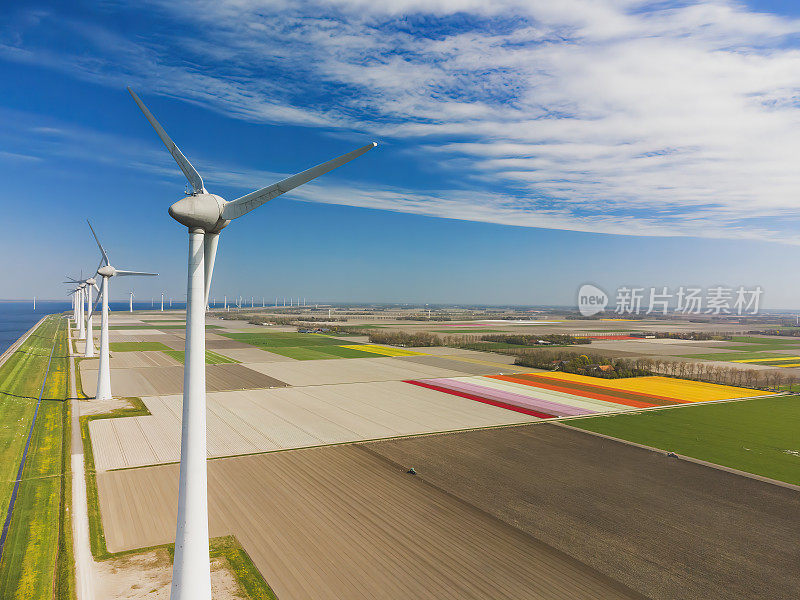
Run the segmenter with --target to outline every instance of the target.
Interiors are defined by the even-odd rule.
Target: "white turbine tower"
[[[81,283],[78,285],[79,289],[78,297],[79,309],[78,313],[79,315],[79,320],[78,324],[79,330],[79,340],[85,340],[86,336],[84,314],[84,307],[85,293],[86,283]]]
[[[96,273],[102,277],[102,283],[100,292],[102,301],[101,318],[100,350],[97,385],[95,400],[104,400],[111,399],[110,363],[109,344],[108,305],[109,295],[109,278],[116,276],[134,276],[138,275],[149,276],[157,276],[153,273],[119,270],[110,265],[108,256],[101,244],[88,219],[89,227],[102,255],[101,264]]]
[[[164,292],[162,292],[161,295],[161,302],[160,311],[163,312],[164,310]]]
[[[92,277],[84,281],[87,286],[86,290],[87,296],[87,317],[86,322],[87,332],[84,355],[85,358],[94,358],[93,328],[93,315],[96,308],[96,302],[92,304],[91,295],[91,290],[93,286],[97,291],[99,300],[99,289],[94,278]]]
[[[70,283],[76,285],[74,305],[74,319],[78,328],[78,340],[86,340],[86,323],[84,315],[84,300],[88,293],[86,289],[87,285],[86,281],[82,277],[82,271],[79,279],[75,279],[67,275],[68,280],[62,283]],[[90,302],[90,295],[87,301]]]
[[[134,92],[127,89],[185,175],[192,189],[190,194],[170,206],[169,214],[188,229],[189,241],[181,453],[177,523],[171,600],[207,600],[211,599],[207,501],[205,363],[205,308],[208,300],[219,234],[232,220],[244,215],[265,203],[362,155],[378,144],[372,143],[229,202],[206,191],[201,177]]]
[[[129,299],[129,312],[132,313],[133,313],[133,303],[134,293],[131,289]]]

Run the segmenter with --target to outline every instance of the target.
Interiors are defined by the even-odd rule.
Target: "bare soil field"
[[[516,357],[482,353],[477,353],[478,357],[471,355],[431,356],[418,356],[398,357],[398,359],[410,363],[459,371],[461,374],[484,375],[503,373],[533,372],[535,370],[525,367],[520,367],[512,365]]]
[[[96,597],[106,600],[168,600],[170,596],[172,573],[172,564],[165,549],[157,549],[145,553],[129,555],[93,563],[95,591]],[[211,568],[212,595],[215,600],[241,600],[247,598],[246,594],[242,591],[228,563],[224,558],[212,558]]]
[[[800,520],[800,495],[795,491],[586,434],[550,423],[376,442],[361,446],[396,463],[401,470],[413,466],[421,479],[485,511],[655,599],[771,599],[800,597]]]
[[[208,393],[208,454],[213,457],[228,456],[442,431],[501,425],[535,421],[535,417],[396,381]],[[179,459],[181,395],[143,398],[152,415],[94,421],[89,425],[97,471],[172,462]]]
[[[638,594],[515,528],[398,469],[386,461],[354,446],[339,446],[218,460],[209,462],[209,506],[211,535],[235,534],[280,600],[370,599],[503,600],[639,598]],[[103,473],[98,476],[101,505],[109,551],[166,543],[174,534],[178,466],[169,465]]]
[[[373,358],[354,358],[346,360],[329,360],[258,363],[246,363],[248,367],[296,386],[335,384],[377,381],[399,381],[409,379],[432,377],[452,377],[464,375],[465,371],[459,367],[463,366],[453,361],[447,366],[443,367],[439,365],[430,366],[424,363],[404,361],[399,357],[378,357],[377,355]]]
[[[112,390],[115,396],[133,397],[167,395],[182,393],[183,379],[183,366],[179,363],[172,366],[156,367],[137,367],[125,369],[111,369]],[[206,382],[208,391],[218,391],[242,389],[253,389],[283,387],[285,383],[267,375],[258,372],[239,364],[231,363],[227,364],[206,364]],[[89,396],[94,396],[97,378],[97,361],[80,365],[81,377],[84,393]]]

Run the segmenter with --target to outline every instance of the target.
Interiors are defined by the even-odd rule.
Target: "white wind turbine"
[[[82,277],[82,271],[79,279],[75,279],[67,275],[68,280],[62,283],[70,283],[76,285],[75,307],[75,321],[78,328],[78,340],[86,340],[86,323],[84,313],[84,300],[90,303],[90,295],[87,299],[87,282]]]
[[[205,310],[208,300],[219,234],[232,220],[244,215],[265,203],[362,155],[378,144],[372,143],[231,201],[206,192],[201,177],[130,87],[129,92],[188,180],[192,191],[185,197],[170,206],[168,214],[188,229],[189,239],[184,378],[182,420],[181,454],[177,522],[171,600],[207,600],[211,599],[207,501],[205,353]]]
[[[129,312],[132,313],[133,313],[133,303],[134,293],[131,289],[129,299]]]
[[[89,221],[86,220],[102,255],[101,264],[96,273],[102,277],[102,281],[100,293],[102,302],[101,317],[100,350],[96,397],[95,400],[106,400],[112,397],[111,391],[110,370],[109,339],[108,311],[109,287],[109,278],[116,276],[157,276],[153,273],[119,270],[110,265],[108,256],[101,244]]]

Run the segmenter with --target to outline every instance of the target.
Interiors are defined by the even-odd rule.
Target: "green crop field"
[[[795,395],[710,404],[699,403],[684,407],[637,413],[569,420],[572,426],[654,447],[794,484],[800,484],[800,396]]]
[[[160,342],[110,342],[109,347],[111,352],[143,351],[163,351],[165,352],[173,350],[170,347]]]
[[[340,345],[342,341],[334,337],[319,334],[315,334],[272,332],[255,332],[253,333],[221,333],[220,335],[249,344],[265,348],[294,347],[309,346]]]
[[[271,333],[221,333],[226,337],[259,347],[270,352],[299,360],[309,360],[347,358],[376,358],[376,354],[349,348],[343,348],[342,345],[353,345],[353,341],[346,341],[334,337],[318,334],[284,333],[279,332]]]
[[[206,350],[206,361],[205,359],[206,364],[238,363],[239,361],[230,358],[209,350]],[[185,363],[185,352],[178,350],[168,350],[163,352],[182,363]]]
[[[69,368],[66,328],[60,317],[51,317],[36,330],[33,344],[46,360],[39,362],[31,362],[16,376],[29,380],[27,386],[35,383],[41,388],[52,344],[56,341],[52,359],[17,496],[0,567],[0,597],[12,599],[45,598],[71,599],[74,594],[74,580],[71,536],[69,459],[70,407],[68,402]],[[14,470],[14,480],[30,425],[31,417],[21,422],[10,424],[18,432],[12,444],[17,452],[5,452],[2,457],[2,470]],[[26,398],[32,417],[38,398],[39,388],[33,396]],[[8,506],[11,483],[4,490],[3,519]],[[6,389],[14,384],[14,378],[4,378],[0,373],[0,386]],[[0,410],[6,408],[6,398],[0,398]]]
[[[773,359],[790,358],[793,354],[783,353],[779,353],[768,351],[744,351],[742,352],[732,352],[720,353],[698,354],[684,355],[681,357],[703,360],[711,360],[729,362],[742,360],[763,359]],[[796,356],[800,356],[800,349],[798,349]],[[791,361],[782,361],[785,362],[793,362]],[[796,362],[800,362],[799,358]]]
[[[770,337],[737,336],[733,336],[731,341],[750,344],[769,345],[782,345],[793,346],[800,345],[800,340],[790,338]]]
[[[379,356],[377,354],[339,346],[329,345],[321,345],[317,346],[295,346],[269,347],[267,351],[298,360],[312,360],[346,358],[375,358]]]

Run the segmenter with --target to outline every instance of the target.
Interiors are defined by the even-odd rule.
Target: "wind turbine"
[[[84,299],[86,295],[86,289],[87,285],[85,281],[82,277],[82,270],[81,272],[80,279],[75,279],[69,276],[67,276],[68,281],[62,282],[74,284],[77,286],[76,295],[76,323],[78,326],[78,340],[86,340],[86,333],[84,315]]]
[[[109,278],[116,276],[157,276],[153,273],[119,270],[110,265],[109,259],[88,219],[89,227],[102,255],[101,264],[96,273],[102,277],[101,295],[102,299],[101,320],[100,349],[97,388],[95,399],[100,400],[111,399],[110,365],[109,346],[108,306],[109,292]]]
[[[160,311],[163,312],[164,310],[164,292],[162,292],[161,295],[161,302]]]
[[[244,215],[265,203],[362,155],[378,144],[372,143],[229,202],[205,189],[201,177],[135,93],[128,87],[129,92],[185,175],[192,189],[188,195],[170,206],[168,214],[188,229],[189,243],[187,285],[186,325],[181,450],[177,524],[171,596],[172,600],[209,600],[211,596],[207,501],[205,353],[205,310],[208,300],[219,234],[231,221]]]
[[[134,293],[131,289],[129,299],[129,312],[132,313],[133,313],[133,303]]]

